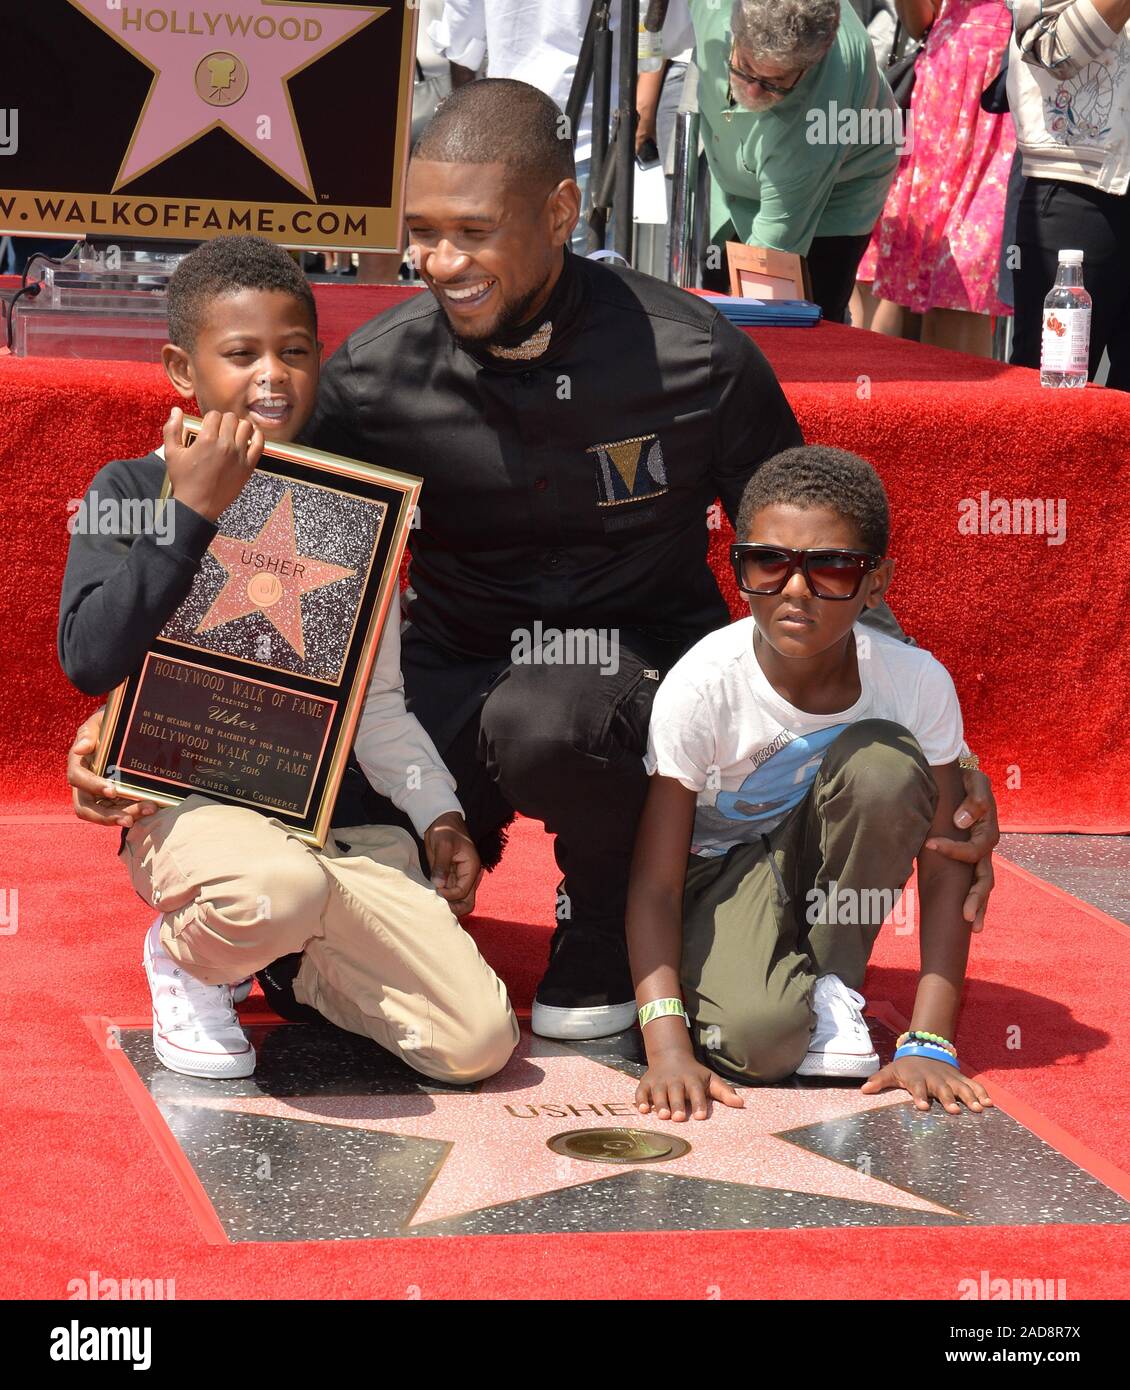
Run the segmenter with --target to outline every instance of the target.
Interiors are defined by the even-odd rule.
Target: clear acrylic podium
[[[168,280],[181,259],[196,243],[154,242],[144,243],[90,239],[79,242],[61,259],[33,258],[28,267],[28,283],[39,283],[39,295],[21,297],[13,307],[13,351],[17,357],[49,357],[160,362],[160,349],[168,340],[166,301]]]

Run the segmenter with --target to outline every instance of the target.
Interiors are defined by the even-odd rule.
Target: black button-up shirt
[[[504,658],[518,628],[634,628],[687,645],[729,619],[726,607],[707,564],[707,508],[718,496],[732,521],[745,484],[763,459],[804,441],[774,374],[756,345],[701,299],[642,274],[566,254],[563,272],[545,308],[521,332],[552,319],[553,333],[546,353],[528,362],[500,359],[455,337],[431,292],[374,318],[352,334],[324,367],[315,415],[302,438],[308,445],[422,476],[419,527],[410,532],[412,598],[408,617],[416,634],[458,658]]]

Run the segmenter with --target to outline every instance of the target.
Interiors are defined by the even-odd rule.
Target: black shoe
[[[622,937],[573,924],[558,926],[551,944],[549,965],[535,995],[531,1021],[533,1032],[544,1037],[571,1040],[595,1039],[630,1029],[636,1018],[636,1006],[625,941]]]
[[[299,1003],[294,996],[293,983],[302,963],[303,953],[299,952],[283,956],[257,972],[256,976],[269,1006],[281,1017],[292,1022],[323,1022],[323,1016],[313,1007]]]

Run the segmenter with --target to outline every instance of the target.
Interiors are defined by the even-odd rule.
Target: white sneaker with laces
[[[826,975],[817,979],[813,993],[813,1005],[816,1015],[816,1024],[807,1054],[797,1069],[797,1075],[842,1078],[866,1078],[879,1070],[879,1063],[862,1012],[866,1001],[861,995],[849,988],[836,975]]]
[[[153,1001],[153,1047],[158,1058],[168,1069],[184,1075],[213,1079],[249,1077],[255,1070],[255,1051],[241,1028],[233,1007],[231,985],[207,986],[188,974],[163,948],[159,938],[162,919],[159,915],[145,936],[144,963]]]

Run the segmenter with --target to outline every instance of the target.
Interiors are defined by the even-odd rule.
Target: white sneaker
[[[866,1003],[863,997],[849,988],[835,974],[817,978],[813,993],[813,1005],[816,1015],[816,1024],[807,1054],[797,1069],[797,1075],[845,1078],[866,1078],[879,1070],[879,1062],[861,1011]]]
[[[153,1047],[158,1058],[168,1069],[184,1075],[214,1079],[249,1077],[255,1069],[255,1052],[239,1024],[232,1002],[232,987],[227,985],[211,986],[199,982],[174,961],[159,943],[162,917],[158,916],[145,937],[144,965],[153,1001]]]
[[[240,1004],[246,1001],[250,994],[254,981],[254,976],[246,978],[231,985],[230,987],[233,1004]]]

